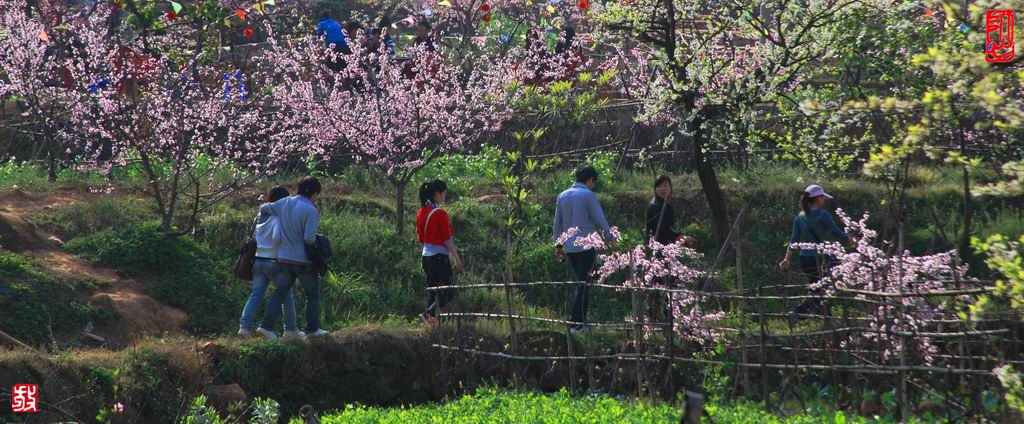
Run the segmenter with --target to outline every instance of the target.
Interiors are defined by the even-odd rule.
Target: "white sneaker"
[[[270,340],[277,340],[278,338],[277,334],[274,332],[261,327],[257,329],[256,333],[261,336]]]
[[[243,338],[248,339],[253,337],[253,333],[252,330],[248,329],[240,328],[238,332],[238,336]]]
[[[320,329],[313,333],[306,334],[307,337],[311,336],[314,337],[322,337],[327,336],[330,334],[327,330]]]
[[[293,330],[285,330],[283,336],[285,338],[298,338],[305,337],[305,333],[301,331]]]

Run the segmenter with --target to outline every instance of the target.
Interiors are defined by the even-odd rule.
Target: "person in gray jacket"
[[[307,254],[306,244],[315,245],[319,221],[319,213],[315,203],[321,191],[321,184],[315,177],[307,176],[301,179],[298,185],[298,195],[280,199],[270,205],[270,211],[281,220],[282,236],[277,259],[280,269],[274,280],[276,288],[270,299],[263,319],[257,333],[272,340],[277,337],[273,331],[283,302],[297,280],[302,284],[303,292],[306,298],[306,322],[305,335],[310,336],[327,336],[328,332],[320,328],[320,282],[312,261]]]
[[[577,233],[560,244],[555,245],[555,258],[561,260],[567,256],[575,274],[577,281],[582,281],[575,287],[573,308],[569,321],[573,321],[569,329],[574,332],[587,333],[590,329],[584,325],[589,304],[589,286],[593,280],[591,275],[596,261],[596,251],[574,245],[577,239],[589,236],[599,229],[613,251],[617,250],[617,242],[612,234],[600,204],[593,190],[598,178],[596,169],[588,165],[583,165],[575,171],[575,182],[572,187],[562,192],[557,199],[553,227],[553,239],[557,242],[559,238],[571,228],[577,228]]]

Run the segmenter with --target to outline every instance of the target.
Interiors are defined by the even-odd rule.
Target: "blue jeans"
[[[301,265],[278,263],[280,269],[273,280],[276,287],[274,292],[270,299],[262,321],[260,327],[269,330],[274,328],[286,297],[290,294],[297,278],[302,286],[306,301],[306,334],[313,333],[320,329],[320,294],[319,279],[312,265]]]
[[[258,258],[254,262],[253,269],[252,292],[245,305],[239,323],[239,328],[249,330],[253,329],[255,312],[263,302],[264,295],[267,287],[279,271],[279,264],[273,260]],[[284,326],[286,331],[296,331],[297,323],[293,290],[288,290],[283,302]]]

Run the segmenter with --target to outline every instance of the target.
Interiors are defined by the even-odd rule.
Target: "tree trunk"
[[[396,208],[395,216],[396,222],[396,232],[400,235],[404,233],[405,222],[404,221],[404,203],[405,205],[404,191],[408,181],[400,180],[393,180],[392,182],[396,190],[395,206]]]
[[[52,141],[47,141],[49,147],[47,157],[47,180],[51,183],[56,182],[57,178],[56,171],[56,162],[57,150]]]
[[[725,201],[716,172],[703,151],[704,136],[699,123],[690,126],[693,135],[692,150],[693,165],[698,175],[708,206],[711,215],[716,243],[720,248],[726,241],[729,229],[729,223]]]
[[[172,235],[173,231],[172,223],[173,221],[173,214],[165,213],[161,213],[161,230],[164,234],[164,235],[168,236]]]
[[[970,241],[972,233],[973,221],[973,200],[970,189],[970,177],[968,167],[964,166],[962,171],[963,185],[963,222],[961,238],[958,248],[961,258],[967,259],[973,256],[973,252]]]

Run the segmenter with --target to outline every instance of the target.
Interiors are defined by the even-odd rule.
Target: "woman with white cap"
[[[795,243],[822,243],[829,239],[838,239],[845,243],[849,242],[849,238],[845,232],[837,226],[830,213],[824,207],[827,199],[832,199],[831,195],[827,194],[820,185],[809,185],[801,195],[800,204],[802,210],[793,221],[790,244],[786,251],[784,259],[779,263],[779,267],[784,270],[789,269],[791,257]],[[831,265],[830,258],[822,256],[816,249],[799,249],[799,261],[800,271],[807,276],[810,284],[817,282],[828,270]],[[819,299],[808,299],[801,303],[796,309],[789,313],[789,320],[791,324],[800,320],[800,315],[813,311],[827,313],[822,307]]]

